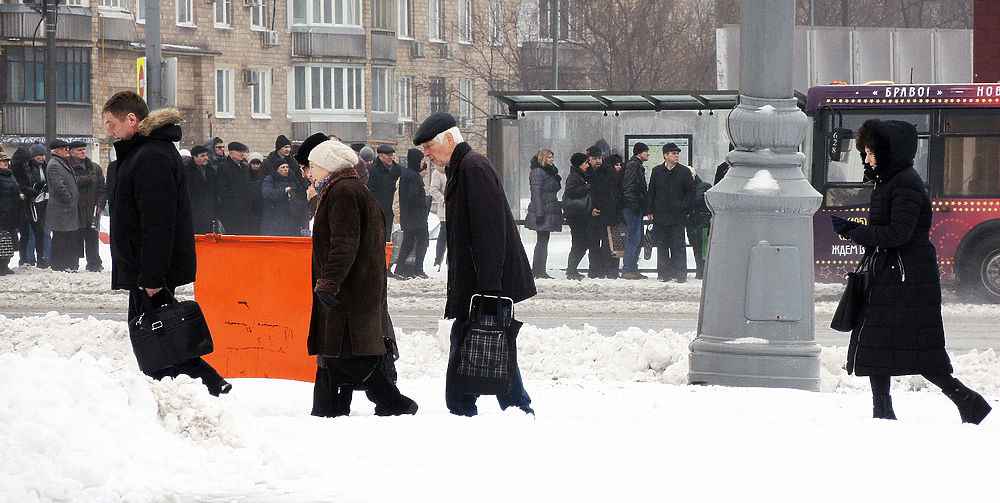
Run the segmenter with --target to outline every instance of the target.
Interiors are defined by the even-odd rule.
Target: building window
[[[136,22],[141,24],[145,23],[146,13],[146,9],[145,0],[136,0],[135,5],[135,14]]]
[[[215,116],[219,118],[234,118],[234,109],[233,105],[234,99],[234,77],[233,70],[229,69],[216,69],[216,81],[215,85],[216,95],[216,111]]]
[[[397,34],[399,38],[403,38],[405,39],[412,38],[413,31],[412,23],[413,23],[411,7],[411,0],[397,0],[398,12],[398,25]]]
[[[325,25],[338,25],[361,26],[361,0],[293,0],[293,23],[298,24]]]
[[[458,36],[459,42],[468,43],[472,43],[472,12],[473,8],[472,4],[472,0],[459,0],[458,5]]]
[[[977,136],[946,137],[944,143],[944,196],[988,196],[995,197],[1000,195],[1000,172],[996,168],[1000,163],[1000,136],[977,135]]]
[[[409,122],[414,120],[415,110],[415,96],[413,93],[413,77],[400,77],[398,84],[398,112],[400,122]]]
[[[489,11],[489,27],[490,44],[494,46],[500,46],[503,42],[503,27],[504,23],[503,10],[503,3],[499,0],[490,0]]]
[[[364,68],[326,65],[316,66],[295,66],[293,74],[293,87],[295,91],[292,110],[301,111],[350,112],[364,112]]]
[[[396,16],[394,0],[372,0],[372,27],[376,29],[390,31],[395,30],[395,20]]]
[[[66,0],[64,5],[71,6],[85,7],[84,0]]]
[[[129,0],[100,0],[99,7],[110,8],[124,10],[128,10]]]
[[[268,69],[262,70],[250,70],[256,75],[256,85],[252,86],[251,99],[251,117],[269,119],[271,115],[272,72]]]
[[[221,27],[226,28],[231,27],[232,15],[232,0],[215,0],[214,17],[214,23],[216,27]]]
[[[466,79],[461,79],[459,82],[459,97],[460,101],[459,114],[459,120],[462,126],[466,126],[472,123],[473,117],[473,108],[472,104],[473,96],[473,89],[472,80]]]
[[[429,0],[429,14],[428,19],[429,39],[432,41],[444,41],[444,4],[443,0]]]
[[[539,0],[539,35],[541,39],[552,40],[552,20],[551,15],[558,15],[557,22],[558,26],[559,40],[572,40],[571,23],[572,11],[574,7],[570,0]],[[553,12],[553,7],[558,7],[558,13]]]
[[[372,111],[377,112],[393,112],[392,83],[394,80],[393,69],[385,67],[374,67],[372,70]]]
[[[193,0],[177,0],[176,5],[176,24],[182,26],[194,26],[193,7]],[[143,18],[145,17],[143,13]]]
[[[448,111],[445,79],[440,77],[433,77],[429,79],[429,86],[430,90],[429,95],[429,105],[430,113],[444,112]]]
[[[38,48],[7,46],[2,75],[5,101],[14,102],[40,102],[46,100],[44,72],[45,49]],[[89,48],[74,48],[58,47],[57,51],[56,94],[58,102],[75,103],[91,103],[91,65]]]
[[[267,0],[260,0],[258,3],[250,7],[251,21],[250,23],[251,29],[258,30],[267,30]]]

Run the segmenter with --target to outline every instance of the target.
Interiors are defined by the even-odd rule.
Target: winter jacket
[[[642,160],[634,155],[626,164],[624,170],[622,184],[622,207],[630,209],[637,212],[641,215],[645,214],[649,211],[646,207],[647,201],[647,184],[645,170]]]
[[[714,185],[719,184],[728,172],[731,166],[727,160],[717,166],[717,168],[714,179]]]
[[[695,187],[688,214],[687,225],[688,229],[697,229],[707,227],[710,223],[712,216],[711,212],[707,205],[705,194],[712,186],[695,175],[694,179]]]
[[[447,224],[448,274],[447,302],[445,312],[445,318],[467,319],[470,300],[475,293],[492,292],[511,298],[516,303],[535,296],[536,290],[531,268],[499,179],[489,161],[464,142],[456,147],[447,167],[448,184],[445,193],[446,210],[449,219]]]
[[[46,170],[46,176],[49,188],[49,200],[46,212],[46,229],[50,231],[65,232],[75,231],[80,228],[79,205],[80,195],[75,174],[68,161],[54,155],[49,160]]]
[[[394,163],[393,165],[388,167],[384,165],[380,159],[376,158],[369,173],[368,187],[378,202],[383,211],[387,214],[391,214],[393,201],[398,181],[401,175],[401,169],[399,165]]]
[[[329,182],[321,192],[313,229],[312,246],[312,283],[314,291],[327,292],[336,298],[337,304],[331,307],[323,304],[314,293],[307,346],[309,355],[342,356],[379,355],[386,353],[383,338],[386,320],[386,268],[384,248],[383,213],[372,193],[359,181],[353,168],[332,174]]]
[[[923,182],[912,166],[917,149],[917,134],[913,125],[905,121],[867,121],[863,127],[872,129],[877,165],[874,170],[876,185],[872,193],[868,222],[848,232],[845,236],[855,243],[865,246],[867,256],[875,254],[874,270],[862,323],[852,334],[848,352],[847,370],[859,376],[876,375],[951,374],[953,370],[946,352],[941,310],[941,293],[936,251],[929,237],[932,220],[931,201]]]
[[[430,210],[430,198],[427,194],[423,183],[423,179],[419,171],[421,164],[415,166],[403,168],[399,180],[399,192],[400,224],[404,232],[410,230],[427,229],[427,217]]]
[[[651,176],[647,196],[647,208],[653,214],[655,223],[662,226],[679,225],[685,224],[688,212],[694,193],[694,179],[691,168],[678,163],[669,171],[664,163],[654,167]]]
[[[255,227],[253,212],[255,201],[259,193],[257,184],[251,176],[251,171],[248,163],[235,161],[228,157],[221,162],[216,185],[219,202],[218,215],[227,234],[248,235],[253,233]]]
[[[213,221],[217,219],[216,210],[217,199],[216,194],[216,182],[215,177],[207,163],[204,167],[198,167],[193,160],[186,160],[185,165],[185,176],[186,188],[190,202],[193,226],[195,234],[204,234],[214,232]]]
[[[167,108],[154,111],[139,124],[139,132],[131,139],[114,143],[118,162],[113,193],[109,197],[114,209],[111,218],[112,289],[175,287],[193,282],[196,274],[196,265],[193,224],[181,157],[173,145],[183,137],[180,125],[183,116],[175,109]]]
[[[80,228],[98,229],[101,215],[107,199],[104,176],[100,167],[89,159],[85,159],[73,163],[80,195],[78,206],[79,210]]]
[[[35,222],[33,221],[44,222],[45,212],[47,205],[47,188],[44,165],[36,163],[30,156],[28,149],[24,147],[20,147],[13,153],[10,167],[24,197],[22,207],[26,221]],[[41,193],[43,200],[39,202],[34,202]]]
[[[289,168],[289,175],[299,181],[304,179],[301,168],[293,156],[284,157],[277,151],[272,151],[265,159],[262,164],[265,176],[275,173],[276,169],[282,164],[288,164]]]
[[[0,230],[13,231],[19,228],[24,216],[22,195],[20,187],[11,169],[0,170]]]
[[[307,207],[305,192],[307,186],[291,175],[283,176],[277,173],[273,173],[264,178],[262,185],[263,210],[261,224],[261,234],[271,236],[302,236],[301,232]]]
[[[589,171],[585,172],[578,167],[574,166],[571,169],[566,181],[566,186],[563,195],[563,205],[567,210],[566,217],[567,221],[571,226],[588,222],[592,217],[593,201],[591,181],[591,175]],[[569,208],[584,207],[582,201],[586,200],[590,195],[590,202],[586,205],[582,214],[574,214]]]
[[[605,164],[593,170],[591,177],[592,200],[594,208],[600,210],[601,214],[596,219],[601,225],[610,226],[616,225],[623,220],[621,205],[621,179],[612,166]]]
[[[530,192],[531,196],[524,225],[529,229],[541,232],[561,232],[563,220],[562,206],[558,198],[558,193],[562,187],[562,180],[555,165],[541,166],[536,158],[532,158],[529,176]]]

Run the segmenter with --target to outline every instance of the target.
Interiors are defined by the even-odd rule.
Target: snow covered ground
[[[422,405],[416,417],[377,418],[361,393],[357,394],[352,417],[331,419],[310,418],[311,384],[287,381],[237,380],[232,395],[211,399],[200,385],[186,378],[155,383],[139,373],[132,358],[124,323],[51,314],[38,317],[0,318],[0,496],[0,502],[67,501],[96,502],[136,502],[517,501],[839,501],[856,494],[864,500],[913,501],[959,501],[992,495],[993,456],[1000,445],[1000,422],[991,417],[980,428],[961,424],[952,405],[920,378],[897,379],[893,390],[899,422],[872,421],[866,382],[843,374],[844,348],[823,348],[823,393],[686,386],[687,346],[693,334],[632,329],[602,334],[595,330],[525,328],[519,340],[522,367],[538,416],[530,419],[517,411],[500,412],[489,397],[481,398],[481,416],[471,419],[448,416],[442,399],[448,323],[440,322],[437,332],[400,333],[400,388]],[[991,350],[956,357],[957,375],[992,400],[1000,395],[1000,358]]]

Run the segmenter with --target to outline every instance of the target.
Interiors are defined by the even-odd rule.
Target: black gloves
[[[851,231],[860,226],[857,222],[850,221],[834,215],[831,218],[833,228],[836,233],[841,236],[846,236]]]
[[[315,290],[314,292],[317,298],[322,304],[328,308],[336,307],[339,303],[336,298],[335,294],[325,291]]]

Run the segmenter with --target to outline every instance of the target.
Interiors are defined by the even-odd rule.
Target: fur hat
[[[348,146],[336,140],[328,140],[314,147],[309,154],[308,160],[310,167],[317,168],[333,173],[346,169],[354,167],[358,162],[357,154]]]
[[[295,155],[296,160],[300,165],[309,163],[309,157],[311,150],[320,144],[330,139],[330,137],[320,131],[306,138],[299,147]]]

